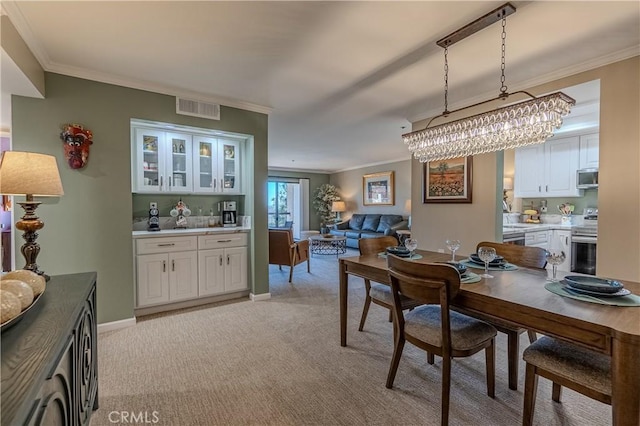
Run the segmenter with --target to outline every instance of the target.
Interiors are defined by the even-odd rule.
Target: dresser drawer
[[[247,233],[232,233],[230,234],[220,234],[204,235],[198,236],[198,250],[232,247],[245,246],[247,245]]]
[[[148,238],[138,239],[136,242],[136,254],[148,254],[163,253],[183,251],[197,250],[197,236],[185,236],[183,237],[170,237]]]

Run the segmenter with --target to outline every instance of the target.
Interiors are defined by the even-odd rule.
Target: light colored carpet
[[[315,256],[311,262],[312,273],[307,275],[305,264],[295,268],[293,284],[288,284],[288,268],[270,267],[271,300],[259,302],[241,301],[211,305],[141,318],[135,327],[101,334],[98,340],[100,409],[93,413],[91,425],[96,426],[123,423],[123,415],[133,424],[131,413],[139,420],[146,413],[146,419],[160,425],[438,425],[440,421],[440,359],[432,366],[427,364],[424,352],[407,343],[392,390],[384,388],[392,351],[392,329],[387,310],[372,304],[364,332],[357,332],[364,296],[364,286],[361,278],[350,278],[349,299],[348,348],[340,347],[339,339],[338,264],[334,256]],[[486,396],[484,353],[453,361],[450,418],[451,425],[521,425],[524,367],[521,361],[519,391],[508,390],[505,358],[506,338],[499,333],[496,358],[496,398]],[[610,407],[564,389],[562,405],[551,402],[550,382],[540,379],[535,421],[539,425],[604,425],[612,423]],[[522,340],[522,347],[527,345],[525,333]]]

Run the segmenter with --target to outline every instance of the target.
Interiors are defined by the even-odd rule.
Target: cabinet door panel
[[[225,260],[226,264],[225,273],[225,291],[245,290],[247,287],[247,251],[246,247],[237,247],[235,248],[231,248],[225,249]]]
[[[240,164],[239,160],[240,156],[239,147],[239,143],[236,141],[224,139],[220,139],[219,142],[219,181],[221,185],[220,190],[225,193],[240,193]]]
[[[218,190],[218,181],[217,177],[218,171],[217,148],[217,139],[209,137],[199,136],[195,135],[193,141],[194,175],[193,179],[194,181],[193,190],[197,193],[212,193]]]
[[[191,135],[168,133],[166,134],[167,170],[167,185],[166,189],[170,192],[183,193],[192,192],[193,186],[192,163],[192,139]]]
[[[169,300],[174,301],[198,297],[197,270],[197,251],[190,252],[183,252],[173,253],[169,255],[169,260],[170,264],[169,271]]]
[[[164,133],[156,130],[140,128],[133,129],[134,139],[132,153],[132,174],[133,192],[143,192],[148,193],[161,191],[161,187],[164,183],[163,177],[165,173],[164,166]]]
[[[565,255],[565,261],[561,264],[556,268],[560,271],[570,272],[571,268],[571,231],[565,230],[552,230],[552,237],[549,246],[550,248],[557,247],[561,248]],[[551,265],[547,265],[547,269],[551,270]]]
[[[219,294],[225,291],[224,281],[225,277],[225,264],[224,249],[213,249],[211,250],[200,250],[198,254],[199,282],[198,280],[199,295],[203,296]]]
[[[167,254],[151,254],[147,255],[138,256],[137,261],[138,306],[144,306],[167,302],[169,301],[169,286],[168,263],[168,258]]]
[[[546,174],[545,196],[580,196],[579,191],[576,187],[576,170],[578,169],[579,149],[579,137],[570,137],[547,142],[545,152]]]
[[[579,167],[580,169],[587,168],[598,168],[599,164],[599,133],[580,136],[580,158]]]
[[[544,169],[544,157],[543,153],[544,145],[535,145],[516,149],[515,154],[515,173],[514,196],[519,198],[526,197],[538,197],[542,194],[542,189]]]

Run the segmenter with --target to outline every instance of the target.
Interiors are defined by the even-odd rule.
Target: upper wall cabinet
[[[599,168],[599,133],[585,135],[580,136],[580,145],[579,149],[580,153],[579,160],[579,169],[595,168]]]
[[[132,182],[133,192],[154,193],[185,193],[192,192],[193,185],[192,162],[192,136],[187,134],[180,134],[160,131],[156,129],[138,128],[132,128],[133,137],[132,150]]]
[[[132,193],[223,194],[241,194],[241,162],[243,141],[225,136],[205,136],[187,132],[179,133],[168,132],[161,129],[134,125],[131,130],[132,138]]]
[[[215,138],[195,135],[193,136],[194,178],[194,187],[193,189],[195,193],[240,193],[241,189],[240,174],[240,142],[225,138]]]
[[[515,175],[514,196],[521,198],[556,197],[574,197],[582,195],[580,190],[576,188],[576,172],[579,166],[579,137],[567,137],[548,141],[542,144],[517,148],[515,152]]]

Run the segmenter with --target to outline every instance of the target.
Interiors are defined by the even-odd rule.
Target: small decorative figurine
[[[78,124],[67,124],[63,126],[63,130],[60,136],[64,143],[65,158],[72,169],[80,169],[86,166],[88,160],[90,145],[93,143],[92,138],[92,133],[89,129],[84,129],[82,125]]]

